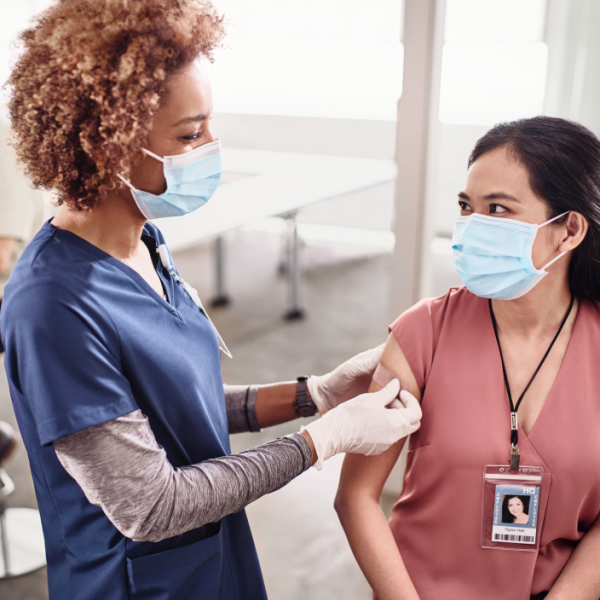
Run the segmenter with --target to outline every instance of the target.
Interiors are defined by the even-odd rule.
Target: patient
[[[600,141],[584,127],[561,119],[539,117],[497,125],[478,141],[470,157],[465,189],[458,194],[460,213],[453,235],[454,264],[466,286],[451,289],[442,297],[423,300],[395,320],[370,391],[378,390],[392,377],[403,378],[405,387],[422,402],[422,428],[410,436],[403,488],[388,524],[379,504],[382,488],[399,455],[405,439],[377,457],[346,456],[335,506],[356,558],[379,600],[600,599],[600,449],[600,208]],[[523,467],[542,466],[545,472],[537,512],[539,551],[523,552],[480,547],[484,466],[509,464],[511,456]]]

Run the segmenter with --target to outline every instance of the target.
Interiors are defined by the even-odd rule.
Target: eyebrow
[[[204,121],[208,118],[207,115],[203,114],[200,114],[182,119],[173,125],[173,127],[176,127],[183,124],[200,122]]]
[[[483,201],[503,200],[508,200],[513,201],[518,203],[522,203],[522,201],[516,197],[510,194],[503,192],[499,192],[495,193],[491,193],[483,197]],[[458,197],[468,201],[471,198],[464,192],[459,192]]]

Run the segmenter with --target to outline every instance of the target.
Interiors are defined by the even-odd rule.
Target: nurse
[[[223,23],[208,3],[200,0],[63,0],[47,9],[21,37],[22,52],[10,79],[10,107],[16,153],[35,186],[58,191],[60,210],[27,247],[7,286],[0,320],[11,397],[30,460],[46,541],[50,599],[262,599],[266,595],[244,507],[258,497],[278,489],[308,468],[339,452],[377,454],[419,427],[420,409],[415,398],[403,390],[399,408],[385,409],[399,394],[397,379],[377,394],[362,394],[380,353],[369,350],[325,376],[262,387],[222,386],[218,337],[193,291],[180,277],[159,231],[148,219],[185,214],[207,202],[220,180],[220,146],[208,125],[213,107],[210,86],[197,57],[207,57],[223,37]],[[317,412],[323,416],[298,433],[236,455],[230,455],[228,433],[257,429]]]

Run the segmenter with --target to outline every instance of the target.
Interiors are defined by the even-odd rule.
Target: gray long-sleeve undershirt
[[[230,385],[224,384],[224,392],[228,423],[229,433],[254,432],[261,431],[256,412],[256,402],[258,386],[253,385],[249,386],[243,385]]]
[[[158,445],[147,418],[137,410],[129,414],[56,440],[54,446],[58,458],[65,469],[79,484],[90,503],[100,506],[111,521],[122,534],[135,541],[157,542],[218,520],[243,508],[260,497],[282,487],[309,467],[312,462],[312,451],[305,438],[297,434],[278,439],[242,453],[208,460],[195,465],[175,469],[168,460],[164,449]],[[234,399],[229,389],[228,416],[230,427],[258,427],[255,409],[256,394],[246,402],[246,387],[241,396]]]

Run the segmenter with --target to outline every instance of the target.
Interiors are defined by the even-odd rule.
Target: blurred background
[[[224,145],[224,179],[213,200],[198,213],[159,223],[172,247],[179,269],[207,303],[214,299],[212,317],[235,357],[223,361],[224,380],[229,383],[267,383],[330,370],[351,355],[385,341],[388,323],[423,296],[439,295],[460,281],[452,266],[451,233],[457,213],[456,195],[463,185],[468,156],[476,140],[495,122],[545,114],[577,120],[600,135],[600,38],[591,34],[600,23],[600,3],[589,0],[305,0],[215,0],[228,22],[228,37],[210,67],[216,111],[211,127]],[[368,599],[371,593],[350,552],[333,508],[341,457],[331,459],[321,473],[312,469],[281,490],[252,504],[248,509],[271,600]],[[11,42],[48,0],[1,1],[0,6],[0,80],[5,81],[18,51]],[[0,582],[0,599],[47,599],[44,568],[31,574]],[[12,506],[36,508],[26,454],[21,447],[6,468],[17,486],[8,503]],[[231,438],[234,452],[299,429],[299,422]],[[388,481],[381,503],[388,512],[401,488],[402,458]],[[15,424],[3,369],[0,373],[0,418]],[[6,93],[0,97],[0,128],[7,130]],[[39,193],[34,201],[51,215],[51,196]],[[7,148],[0,148],[0,159],[9,160]],[[0,213],[0,238],[7,236]]]

